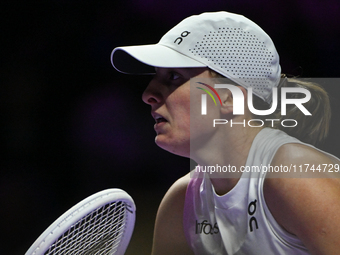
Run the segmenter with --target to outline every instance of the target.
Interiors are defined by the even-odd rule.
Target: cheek
[[[176,122],[177,126],[181,126],[182,128],[187,126],[189,129],[190,117],[190,90],[184,87],[185,88],[179,88],[176,92],[171,95],[172,99],[169,95],[169,100],[170,98],[172,103],[168,104],[169,110],[172,114]]]
[[[190,114],[191,130],[198,129],[204,129],[208,127],[213,126],[213,120],[221,118],[220,115],[220,106],[215,104],[212,99],[208,96],[205,109],[206,110],[206,114],[202,114],[202,106],[201,95],[203,94],[197,94],[195,95],[191,95],[190,112]]]
[[[190,119],[191,121],[190,112],[190,106],[189,102],[185,104],[181,104],[178,108],[175,114],[177,115],[175,117],[176,121],[176,125],[180,132],[185,133],[189,133],[190,129]]]

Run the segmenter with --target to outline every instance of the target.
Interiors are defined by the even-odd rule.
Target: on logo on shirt
[[[255,225],[256,229],[258,229],[258,224],[256,219],[254,215],[256,211],[256,205],[257,201],[255,198],[255,200],[249,203],[248,208],[248,213],[251,217],[252,216],[249,221],[249,224],[250,232],[253,232],[254,228],[253,227],[253,222]]]

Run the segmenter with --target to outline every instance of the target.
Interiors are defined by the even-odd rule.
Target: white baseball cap
[[[207,67],[232,80],[245,88],[252,87],[253,93],[267,102],[271,103],[271,95],[273,87],[277,87],[280,81],[281,73],[281,68],[279,64],[279,56],[271,39],[258,25],[241,15],[220,11],[191,16],[182,21],[165,34],[157,44],[120,47],[115,48],[112,52],[111,57],[111,61],[114,68],[123,73],[132,74],[155,74],[154,67],[173,68],[184,68]]]

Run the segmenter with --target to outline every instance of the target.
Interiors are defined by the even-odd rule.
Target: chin
[[[172,144],[171,142],[167,142],[157,136],[155,140],[155,143],[161,148],[173,154],[180,156],[189,158],[190,156],[190,145],[181,144],[175,143],[177,144]]]

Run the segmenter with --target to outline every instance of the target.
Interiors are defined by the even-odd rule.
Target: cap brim
[[[111,54],[111,62],[115,69],[123,73],[132,74],[154,74],[155,72],[154,67],[173,68],[185,68],[206,67],[207,65],[197,61],[182,54],[168,47],[158,44],[154,44],[152,45],[129,46],[123,47],[119,47],[114,49]]]

